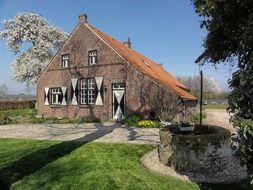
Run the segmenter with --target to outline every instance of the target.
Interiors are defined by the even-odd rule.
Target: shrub
[[[188,120],[189,122],[198,123],[200,122],[200,113],[199,112],[197,113],[196,114],[191,116]],[[202,112],[202,119],[205,119],[207,116],[206,112]]]
[[[40,118],[32,117],[29,121],[29,123],[34,123],[32,124],[40,123],[44,123],[45,121],[45,119],[44,118]]]
[[[253,144],[253,120],[251,119],[246,119],[238,117],[234,117],[232,120],[234,127],[238,128],[238,135],[232,140],[239,144],[239,148],[236,152],[236,155],[241,159],[242,163],[246,164],[248,169],[249,174],[251,179],[251,183],[253,184],[253,155],[253,148],[252,150]]]
[[[16,109],[22,109],[35,108],[35,104],[36,102],[35,100],[27,101],[23,100],[25,101],[0,101],[0,110]]]
[[[38,118],[34,117],[32,118],[31,118],[29,122],[32,123],[36,124],[37,123],[41,123],[52,124],[57,123],[58,119],[54,117],[46,118]]]
[[[129,126],[135,126],[139,123],[138,122],[142,120],[142,116],[137,114],[132,114],[125,117],[125,123]]]
[[[154,128],[159,126],[159,122],[151,120],[142,120],[137,123],[137,127],[150,128]]]
[[[82,117],[77,119],[76,118],[75,123],[79,124],[84,123],[98,123],[101,121],[97,118],[87,117]]]
[[[58,120],[58,123],[63,124],[75,123],[75,120],[67,117],[63,117],[63,118]]]
[[[46,118],[44,121],[44,123],[48,124],[52,124],[59,123],[58,120],[59,122],[58,118],[52,117],[48,117],[50,118]]]
[[[0,125],[2,125],[11,124],[12,122],[11,118],[6,115],[1,115],[0,118]]]

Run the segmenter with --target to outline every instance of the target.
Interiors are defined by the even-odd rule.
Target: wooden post
[[[203,99],[203,74],[201,69],[200,74],[200,126],[202,126],[202,109],[203,101],[202,103]]]

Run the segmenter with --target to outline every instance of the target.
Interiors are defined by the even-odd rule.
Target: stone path
[[[163,164],[159,161],[158,152],[157,148],[149,152],[142,157],[141,160],[142,164],[148,169],[153,172],[164,175],[171,176],[172,176],[181,180],[186,181],[190,181],[189,177],[185,175],[178,174],[175,170],[170,167],[167,166]]]
[[[26,139],[49,140],[56,140],[67,141],[76,140],[87,141],[106,142],[125,143],[148,144],[158,144],[160,140],[159,137],[159,129],[154,129],[138,128],[128,127],[115,123],[106,122],[102,124],[91,123],[87,124],[40,124],[6,125],[0,126],[0,138],[19,138]]]

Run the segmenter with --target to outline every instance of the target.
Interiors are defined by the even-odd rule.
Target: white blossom
[[[18,13],[13,19],[9,19],[4,21],[4,30],[0,31],[0,38],[6,40],[9,51],[13,52],[18,55],[11,65],[14,71],[12,78],[13,79],[19,82],[25,82],[33,84],[36,84],[36,80],[39,73],[38,72],[42,71],[48,64],[55,51],[63,44],[67,37],[67,34],[61,29],[52,25],[43,17],[35,13]]]

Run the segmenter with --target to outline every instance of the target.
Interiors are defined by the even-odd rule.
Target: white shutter
[[[67,105],[66,97],[67,87],[61,87],[63,97],[61,105]]]
[[[95,105],[103,105],[103,102],[101,94],[102,88],[103,77],[95,77],[95,79],[98,91],[97,96],[95,103]]]
[[[73,78],[71,80],[71,84],[73,89],[72,94],[72,99],[71,104],[74,105],[78,105],[77,98],[76,90],[77,88],[77,80],[79,79]]]
[[[44,105],[49,105],[49,89],[50,88],[46,87],[44,89],[45,96]]]

